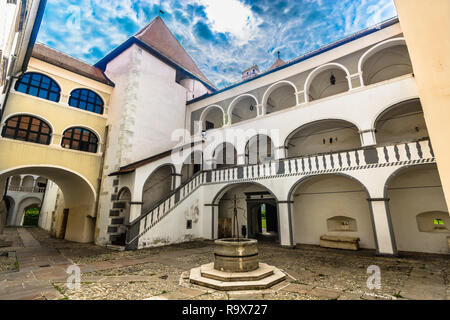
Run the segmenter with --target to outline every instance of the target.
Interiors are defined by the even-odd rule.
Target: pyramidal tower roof
[[[133,36],[134,37],[151,47],[166,57],[203,80],[212,85],[210,82],[198,67],[194,61],[178,41],[169,29],[160,16],[158,16],[146,26]]]
[[[277,68],[282,66],[286,64],[286,62],[279,58],[274,62],[274,64],[267,70],[269,71]]]

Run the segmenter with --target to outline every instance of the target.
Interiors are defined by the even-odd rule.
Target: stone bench
[[[359,243],[360,239],[356,237],[339,236],[323,235],[320,238],[320,245],[321,247],[332,248],[350,250],[359,250]]]

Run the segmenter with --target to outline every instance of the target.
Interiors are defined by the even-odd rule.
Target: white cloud
[[[262,22],[254,16],[250,8],[237,0],[198,0],[198,3],[204,5],[206,13],[213,31],[224,33],[228,33],[235,37],[240,43],[245,42],[252,38],[259,24]]]

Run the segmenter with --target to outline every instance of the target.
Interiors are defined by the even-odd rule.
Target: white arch
[[[200,116],[201,128],[200,132],[201,131],[203,131],[203,122],[205,121],[207,113],[208,113],[210,109],[214,108],[218,108],[221,110],[222,114],[222,126],[226,123],[225,118],[225,112],[224,110],[221,106],[214,104],[206,107],[202,112]]]
[[[247,97],[251,98],[255,101],[256,105],[255,107],[259,108],[258,107],[258,102],[257,98],[254,95],[246,93],[235,98],[230,104],[228,108],[227,114],[228,116],[228,124],[231,124],[232,122],[232,112],[236,104],[242,99]],[[258,109],[257,108],[257,113],[261,112]]]
[[[312,82],[317,75],[322,72],[331,69],[335,69],[336,67],[344,71],[346,74],[348,82],[349,90],[352,90],[352,86],[350,76],[349,70],[343,65],[338,63],[327,63],[316,68],[309,74],[306,80],[304,87],[304,93],[305,103],[309,102],[309,89]]]
[[[97,196],[97,193],[90,181],[80,174],[76,172],[75,171],[61,166],[53,165],[47,165],[37,164],[35,165],[26,165],[9,168],[2,171],[0,171],[0,178],[4,175],[9,173],[11,172],[20,171],[26,169],[40,168],[45,169],[53,168],[69,172],[75,175],[85,182],[89,187],[92,192],[95,200]],[[47,177],[47,175],[39,175],[39,176],[52,180],[51,178]],[[17,173],[12,173],[12,175],[17,175]]]
[[[270,86],[269,87],[265,92],[263,96],[262,103],[262,115],[265,115],[266,113],[267,102],[271,93],[276,89],[284,85],[285,84],[292,86],[295,92],[296,104],[297,105],[299,104],[298,97],[298,92],[297,88],[293,82],[286,80],[282,80],[280,81],[275,83]]]
[[[416,95],[417,96],[412,96],[408,98],[404,98],[396,100],[385,107],[374,116],[371,121],[372,125],[372,128],[375,129],[377,123],[379,118],[384,114],[390,110],[392,108],[402,103],[411,102],[415,100],[418,100],[421,105],[420,97]]]
[[[363,54],[359,60],[358,65],[358,70],[360,77],[361,85],[364,86],[364,81],[362,73],[363,73],[362,68],[367,59],[371,57],[373,55],[387,48],[398,45],[405,45],[406,47],[406,41],[404,37],[400,37],[398,38],[390,39],[377,44],[369,49]]]

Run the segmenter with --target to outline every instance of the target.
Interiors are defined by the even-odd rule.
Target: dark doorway
[[[263,241],[278,241],[278,215],[276,201],[272,198],[267,198],[267,192],[263,192],[261,193],[247,193],[247,230],[249,238],[257,239]]]

